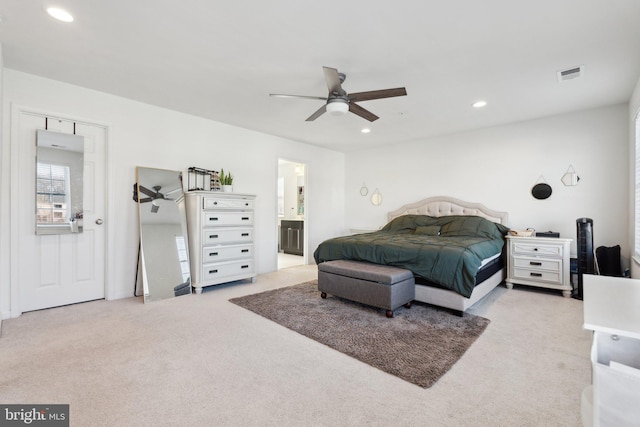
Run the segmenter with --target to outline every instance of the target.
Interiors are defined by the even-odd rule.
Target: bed
[[[415,300],[447,308],[459,312],[464,312],[501,283],[505,279],[504,257],[504,236],[507,232],[508,213],[490,209],[478,203],[472,203],[445,196],[438,196],[425,199],[415,203],[408,204],[388,213],[388,223],[379,231],[335,238],[322,242],[313,254],[317,263],[339,259],[347,259],[401,267],[411,270],[416,278]]]

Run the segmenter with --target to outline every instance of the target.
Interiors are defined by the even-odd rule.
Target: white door
[[[18,257],[11,265],[17,266],[18,276],[12,278],[12,290],[18,288],[20,312],[28,311],[105,298],[105,241],[106,229],[103,223],[105,211],[105,175],[106,127],[76,122],[70,120],[16,110],[18,135],[13,135],[19,144],[12,143],[12,148],[19,151],[19,166],[12,175],[20,180],[12,188],[12,215],[18,215]],[[75,133],[84,137],[83,216],[83,233],[51,235],[36,235],[35,200],[36,130],[45,128],[49,130],[67,133]],[[12,236],[12,248],[16,245]]]

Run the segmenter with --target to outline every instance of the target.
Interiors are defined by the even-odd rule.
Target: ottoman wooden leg
[[[394,316],[394,314],[392,310],[386,310],[386,317],[389,318],[393,318]]]
[[[321,292],[321,298],[325,299],[327,296],[326,292]]]
[[[406,302],[408,303],[404,304],[404,307],[408,309],[411,308],[412,304],[412,302]]]

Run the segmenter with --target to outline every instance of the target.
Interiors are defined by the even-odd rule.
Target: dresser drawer
[[[203,227],[236,225],[252,225],[253,223],[254,216],[253,212],[205,212],[203,215]]]
[[[252,242],[254,233],[253,228],[243,228],[236,227],[232,228],[225,228],[206,230],[203,231],[202,238],[203,246],[217,245],[229,243]]]
[[[253,273],[254,269],[254,264],[252,259],[248,259],[246,260],[242,260],[225,262],[206,265],[203,265],[203,281],[216,281],[222,278],[244,275]]]
[[[557,271],[536,270],[532,270],[527,268],[513,268],[513,279],[522,279],[532,281],[537,281],[553,283],[558,284],[562,284],[562,276],[561,272]]]
[[[563,247],[560,245],[550,245],[529,243],[519,242],[512,242],[512,254],[524,254],[540,256],[549,256],[562,258],[563,254]]]
[[[532,270],[544,270],[558,272],[562,271],[562,259],[546,259],[514,256],[513,261],[514,267],[519,268],[526,268]]]
[[[247,209],[254,210],[254,200],[240,199],[235,200],[231,199],[224,199],[213,196],[211,197],[205,197],[203,201],[203,207],[205,210],[210,209],[220,209],[218,208],[227,209]]]
[[[253,244],[247,244],[245,245],[234,245],[204,248],[203,251],[203,255],[202,259],[204,264],[234,259],[251,258],[253,257]]]

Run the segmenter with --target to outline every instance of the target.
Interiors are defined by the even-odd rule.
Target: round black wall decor
[[[551,196],[552,193],[552,189],[550,185],[546,183],[541,183],[534,185],[531,191],[532,194],[534,198],[541,200],[546,199]]]

